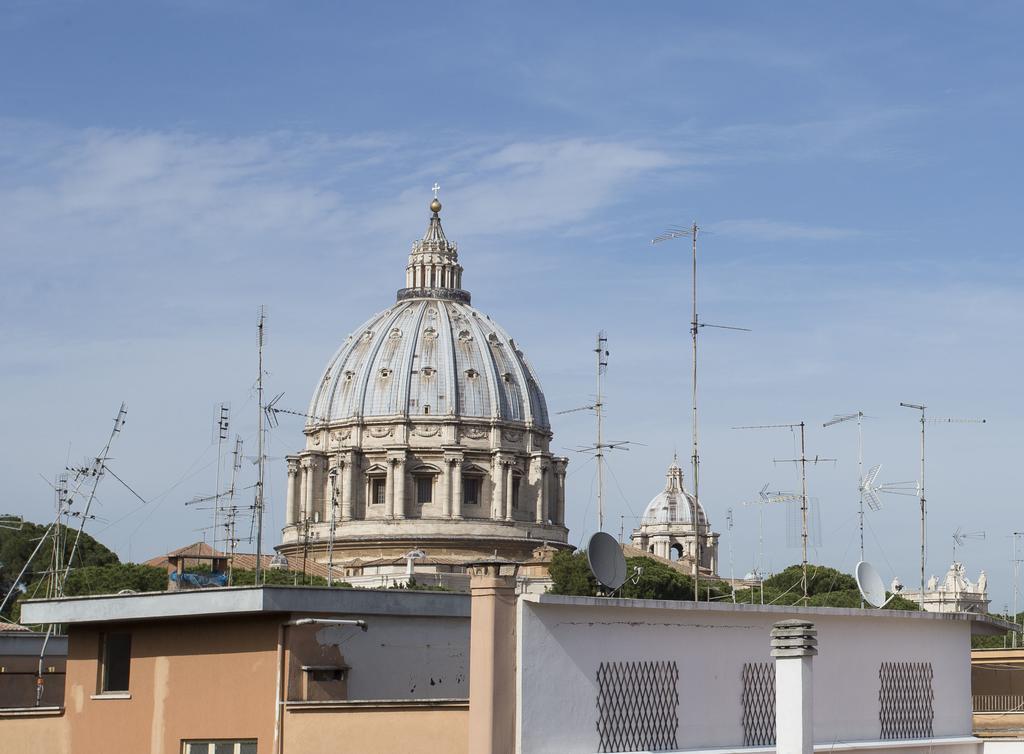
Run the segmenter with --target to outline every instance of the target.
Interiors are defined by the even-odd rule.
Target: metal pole
[[[691,325],[692,345],[692,461],[694,508],[693,519],[695,534],[695,561],[693,573],[694,591],[696,601],[700,601],[699,588],[701,557],[701,532],[699,494],[698,408],[697,404],[698,372],[698,336],[699,324],[697,308],[697,243],[699,228],[695,221],[692,225],[692,315]]]
[[[1013,622],[1016,626],[1018,619],[1017,597],[1018,589],[1019,565],[1016,549],[1017,537],[1023,532],[1012,532],[1013,560]],[[1016,629],[1012,637],[1012,647],[1016,649],[1018,638]]]
[[[595,407],[597,430],[596,456],[598,481],[597,492],[598,525],[599,531],[603,531],[604,510],[603,503],[603,449],[602,392],[603,386],[602,363],[603,339],[601,333],[598,333],[595,351],[597,358],[597,396]]]
[[[257,537],[254,582],[257,587],[261,584],[262,572],[262,538],[264,491],[264,411],[263,380],[263,355],[265,311],[261,306],[258,327],[258,478],[256,492]]]
[[[920,575],[921,593],[921,609],[924,610],[926,567],[926,507],[925,484],[925,410],[921,408],[921,454],[920,487],[921,527],[921,571]]]
[[[858,430],[858,472],[860,481],[859,486],[860,497],[859,501],[860,557],[861,562],[865,560],[864,536],[864,485],[863,452],[862,412],[858,412],[857,422]]]
[[[805,433],[805,422],[801,421],[800,426],[801,453],[800,458],[802,488],[801,488],[802,540],[802,579],[803,599],[805,606],[808,598],[808,560],[807,556],[808,534],[808,504],[806,470]]]
[[[329,473],[329,477],[331,485],[331,507],[329,537],[328,556],[328,572],[327,583],[328,587],[333,586],[333,555],[335,536],[335,528],[336,518],[335,514],[336,504],[336,481],[338,474],[338,468],[334,467]]]

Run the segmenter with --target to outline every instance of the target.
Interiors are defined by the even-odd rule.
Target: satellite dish
[[[610,535],[604,532],[596,532],[589,540],[587,550],[588,563],[597,581],[608,589],[613,590],[618,589],[626,580],[626,561],[618,542]]]
[[[884,607],[896,594],[886,599],[886,591],[880,576],[874,567],[866,561],[860,561],[857,565],[855,573],[858,588],[865,601],[872,606],[878,608]]]

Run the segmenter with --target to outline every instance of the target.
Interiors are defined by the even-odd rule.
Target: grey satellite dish
[[[886,591],[881,578],[875,568],[866,561],[860,561],[857,565],[855,573],[858,588],[865,601],[872,606],[878,608],[884,607],[896,594],[886,598]]]
[[[587,549],[587,555],[590,568],[598,582],[608,589],[613,590],[618,589],[624,582],[626,578],[626,561],[619,544],[612,536],[604,532],[597,532],[590,538]]]

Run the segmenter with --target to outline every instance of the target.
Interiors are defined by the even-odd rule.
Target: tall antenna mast
[[[691,239],[692,259],[691,295],[692,315],[690,326],[692,345],[691,400],[692,446],[691,462],[692,466],[694,508],[691,519],[694,523],[695,537],[695,555],[692,573],[694,584],[695,601],[701,601],[698,584],[700,576],[701,552],[701,537],[707,533],[701,531],[699,492],[699,463],[698,382],[698,334],[701,327],[708,326],[723,329],[750,331],[746,328],[700,323],[697,306],[697,279],[698,236],[702,229],[694,220],[689,228],[671,228],[652,240],[652,245],[679,238],[685,237]]]
[[[257,521],[256,561],[255,565],[254,582],[257,587],[261,584],[262,574],[262,535],[264,506],[265,444],[265,431],[264,420],[265,416],[263,378],[263,354],[266,311],[265,306],[261,305],[259,309],[258,330],[258,379],[257,383],[258,403],[258,476],[256,490],[255,510]]]
[[[217,465],[213,511],[213,548],[216,552],[217,546],[218,523],[220,504],[220,488],[223,459],[223,445],[228,436],[230,421],[230,404],[221,402],[218,408],[216,422],[217,441],[218,445],[217,458]]]
[[[918,487],[920,510],[920,597],[922,610],[924,605],[926,570],[926,546],[927,542],[926,523],[925,468],[925,434],[927,421],[950,423],[985,423],[985,419],[926,418],[926,405],[900,402],[900,406],[920,411],[920,474]]]
[[[630,441],[617,441],[605,442],[603,436],[603,379],[608,366],[609,352],[607,348],[608,339],[605,331],[601,330],[597,335],[594,351],[596,355],[597,383],[597,393],[595,403],[556,413],[560,415],[586,410],[594,411],[596,419],[596,441],[594,445],[573,449],[577,452],[594,453],[597,464],[597,510],[598,530],[603,532],[604,522],[604,459],[605,451],[618,449],[629,450]]]
[[[595,346],[597,377],[597,393],[594,408],[596,420],[596,434],[597,438],[595,455],[596,459],[598,485],[597,494],[598,530],[603,532],[604,518],[604,493],[603,464],[604,458],[603,447],[603,376],[607,368],[607,335],[603,330],[598,333]]]
[[[864,532],[864,509],[866,480],[863,465],[863,441],[862,422],[864,414],[861,410],[854,413],[842,415],[835,415],[833,419],[824,423],[822,428],[827,428],[834,425],[856,419],[857,424],[858,440],[858,459],[859,527],[860,561],[865,561]],[[864,602],[862,598],[861,603],[863,608]]]
[[[803,594],[803,603],[807,605],[809,583],[808,578],[808,519],[809,503],[806,470],[807,463],[817,464],[819,462],[836,462],[835,458],[808,458],[806,454],[805,432],[806,422],[802,421],[798,423],[769,425],[757,425],[734,427],[732,429],[753,429],[786,428],[792,430],[799,428],[800,434],[800,457],[793,459],[775,459],[774,463],[794,463],[799,465],[801,476],[801,490],[800,494],[802,567],[801,583]]]
[[[1013,615],[1012,620],[1016,627],[1018,623],[1017,596],[1018,596],[1019,586],[1018,580],[1019,576],[1019,561],[1017,555],[1017,537],[1024,535],[1024,532],[1014,531],[1011,534],[1013,540],[1012,545],[1012,568],[1013,604]],[[1020,629],[1012,631],[1012,647],[1017,648],[1017,637]]]

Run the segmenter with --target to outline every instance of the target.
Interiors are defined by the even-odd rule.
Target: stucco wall
[[[692,603],[657,603],[665,608],[613,607],[519,601],[518,663],[520,668],[518,733],[523,752],[597,752],[596,672],[600,661],[674,660],[679,667],[679,749],[742,746],[741,705],[743,663],[770,661],[769,635],[772,623],[797,615],[728,608],[692,610]],[[815,742],[867,741],[879,737],[879,665],[885,661],[925,661],[933,664],[934,736],[967,736],[971,735],[970,624],[964,621],[918,620],[856,611],[859,615],[800,614],[818,626],[819,654],[814,660]]]
[[[258,751],[270,751],[274,720],[277,628],[281,618],[271,617],[193,621],[171,621],[117,625],[116,630],[132,632],[130,682],[130,699],[97,698],[97,657],[100,645],[99,630],[90,626],[71,628],[67,672],[66,716],[70,725],[75,754],[106,754],[113,750],[162,754],[178,754],[182,738],[219,738],[258,739]]]
[[[12,715],[0,713],[0,750],[6,754],[71,754],[70,731],[66,717],[60,712],[50,712],[38,714],[20,714]]]
[[[468,704],[460,707],[435,707],[425,706],[378,709],[349,709],[329,708],[294,711],[290,708],[285,716],[284,741],[286,754],[309,754],[313,752],[336,752],[340,754],[407,754],[411,752],[443,752],[447,754],[461,754],[467,751]]]

